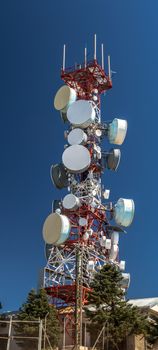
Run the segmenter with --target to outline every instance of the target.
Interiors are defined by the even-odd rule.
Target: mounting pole
[[[110,81],[111,79],[111,67],[110,60],[110,56],[108,54],[108,74]]]
[[[63,337],[63,350],[65,350],[66,338],[66,315],[64,318],[64,324]]]
[[[42,324],[42,320],[39,319],[39,329],[38,344],[38,350],[41,350],[42,344],[42,331],[43,327]]]
[[[84,60],[85,62],[84,61],[85,68],[86,70],[87,64],[87,47],[85,47],[84,54]]]
[[[65,70],[65,60],[66,50],[66,46],[64,43],[63,50],[63,65],[62,68],[64,72]]]
[[[96,34],[94,34],[94,60],[96,60]]]
[[[102,68],[104,71],[104,46],[102,42],[101,47],[101,52],[102,64]]]
[[[83,288],[83,246],[81,247],[80,262],[80,267],[79,265],[80,271],[79,269],[80,283],[79,287],[80,293],[80,346],[82,346],[82,330],[83,314],[82,316],[83,308],[82,300],[83,298],[83,292],[82,294]]]
[[[9,326],[8,335],[7,346],[7,350],[10,350],[11,337],[12,329],[12,316],[10,317]]]
[[[79,349],[80,346],[82,346],[82,322],[83,320],[82,316],[83,307],[82,302],[82,298],[83,278],[83,246],[80,245],[76,247],[76,292],[75,311],[75,350]]]
[[[79,286],[79,258],[80,260],[79,253],[79,249],[77,246],[76,251],[76,288],[75,309],[75,350],[77,350],[78,349],[80,344],[79,337],[80,326],[79,317],[79,305],[80,307],[79,298],[79,293],[80,295]]]
[[[87,324],[85,320],[85,324],[83,325],[85,325],[84,332],[84,346],[85,348],[87,344],[86,340],[87,330]]]

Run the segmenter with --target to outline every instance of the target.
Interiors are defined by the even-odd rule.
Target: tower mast
[[[60,195],[59,199],[53,201],[52,210],[46,219],[43,226],[43,237],[46,243],[46,252],[47,260],[44,277],[44,286],[49,298],[50,302],[56,306],[64,326],[64,347],[65,345],[65,333],[68,339],[66,343],[74,345],[77,350],[80,345],[86,344],[82,334],[82,325],[83,305],[87,304],[92,282],[95,274],[107,263],[114,264],[123,272],[125,268],[125,262],[119,260],[119,235],[132,222],[134,214],[134,203],[132,199],[121,198],[114,203],[109,201],[110,192],[102,183],[102,174],[107,171],[116,171],[120,162],[121,153],[119,148],[102,149],[105,137],[112,145],[121,145],[124,141],[127,130],[127,120],[115,118],[109,122],[102,122],[102,116],[100,104],[101,95],[112,88],[110,56],[108,56],[108,75],[104,69],[104,52],[103,43],[101,47],[101,66],[97,59],[97,42],[95,33],[94,38],[94,53],[92,61],[87,61],[87,47],[84,51],[84,65],[76,65],[71,68],[66,68],[65,64],[66,46],[63,47],[63,57],[61,77],[65,84],[57,91],[54,101],[54,108],[60,112],[61,117],[67,129],[64,133],[66,143],[62,157],[62,162],[51,166],[50,174],[54,186],[60,190],[67,188],[68,192],[65,196]],[[122,272],[123,280],[122,288],[127,289],[130,281],[130,274]]]

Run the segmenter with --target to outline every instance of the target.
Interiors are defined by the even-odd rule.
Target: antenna
[[[85,69],[87,65],[87,47],[85,47],[84,53],[85,65]]]
[[[64,72],[65,69],[65,60],[66,50],[66,46],[64,43],[63,50],[63,67],[62,68]]]
[[[102,68],[104,71],[104,46],[102,42],[101,47],[101,52],[102,64]]]
[[[64,349],[68,345],[65,337],[66,331],[72,334],[68,342],[76,350],[84,343],[83,334],[83,307],[88,301],[87,296],[93,276],[109,262],[119,268],[118,245],[119,232],[125,232],[121,226],[127,227],[132,223],[134,212],[134,203],[132,199],[121,198],[116,202],[109,201],[110,191],[102,186],[102,175],[104,171],[116,171],[119,165],[121,154],[120,148],[102,149],[102,140],[106,137],[109,143],[115,145],[121,145],[125,138],[127,130],[127,120],[115,118],[111,121],[101,121],[101,95],[112,88],[112,73],[109,55],[107,65],[105,60],[105,45],[101,40],[97,48],[97,35],[92,32],[92,56],[89,62],[87,41],[84,41],[82,56],[82,66],[77,59],[75,65],[69,68],[66,59],[67,44],[62,45],[61,77],[64,83],[57,92],[54,99],[54,106],[61,116],[64,123],[68,122],[65,134],[67,143],[64,147],[61,161],[51,166],[50,175],[54,186],[59,190],[67,190],[67,194],[54,201],[51,212],[47,217],[43,226],[43,237],[46,243],[47,263],[44,272],[44,288],[59,311],[62,306],[64,310],[63,326],[64,330],[63,341]],[[129,284],[127,279],[123,286],[126,290]],[[115,220],[115,224],[111,226],[111,220]],[[71,305],[75,305],[73,314]],[[70,331],[75,328],[75,333]],[[108,66],[107,73],[104,71]]]
[[[96,34],[94,34],[94,60],[96,60]]]
[[[111,70],[110,59],[110,55],[108,55],[108,74],[110,81],[111,79]]]

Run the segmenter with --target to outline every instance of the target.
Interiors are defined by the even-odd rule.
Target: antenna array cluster
[[[119,198],[115,203],[109,202],[110,191],[101,182],[102,176],[105,171],[116,171],[120,162],[121,152],[119,147],[125,140],[127,129],[127,121],[121,118],[115,118],[109,122],[102,121],[103,114],[100,107],[100,98],[101,94],[112,87],[110,63],[110,57],[108,57],[108,76],[104,70],[104,58],[103,45],[101,46],[102,62],[100,67],[96,57],[96,35],[94,41],[94,59],[87,63],[87,49],[85,49],[85,60],[84,65],[69,69],[65,69],[65,60],[66,48],[64,44],[63,57],[63,64],[61,76],[65,83],[56,93],[54,101],[54,107],[59,112],[66,127],[64,134],[66,141],[60,163],[51,166],[50,174],[54,186],[60,190],[67,187],[68,193],[61,199],[53,201],[52,211],[46,219],[43,226],[43,235],[46,245],[47,264],[45,270],[44,286],[52,299],[57,306],[66,305],[72,305],[75,301],[75,289],[77,277],[76,253],[82,257],[80,269],[80,275],[82,287],[82,304],[87,302],[86,294],[95,273],[101,269],[107,262],[115,265],[122,271],[123,279],[122,288],[128,288],[130,280],[130,275],[123,272],[125,268],[125,261],[119,260],[119,239],[120,233],[125,232],[123,227],[128,227],[132,222],[134,214],[134,203],[132,199]],[[109,150],[104,150],[104,142],[105,138],[109,144]]]

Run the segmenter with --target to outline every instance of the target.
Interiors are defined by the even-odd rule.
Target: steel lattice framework
[[[61,72],[61,77],[67,85],[73,88],[77,91],[78,98],[80,99],[93,100],[93,92],[96,88],[97,89],[99,94],[99,103],[100,101],[100,94],[101,94],[108,90],[112,88],[112,82],[111,78],[107,76],[104,70],[98,63],[97,60],[93,60],[86,65],[80,66],[76,70],[74,66],[74,68],[70,68],[65,70]]]
[[[101,94],[112,88],[111,71],[109,66],[108,76],[105,72],[102,56],[102,66],[99,65],[96,58],[96,46],[94,49],[94,59],[87,63],[86,56],[84,64],[71,68],[65,69],[65,50],[64,55],[63,66],[61,72],[61,77],[66,85],[75,90],[77,96],[77,100],[84,100],[89,101],[95,112],[95,122],[86,127],[86,132],[88,136],[86,147],[90,153],[91,161],[89,168],[82,172],[74,173],[66,169],[66,174],[68,181],[68,191],[80,200],[80,205],[74,210],[68,210],[63,207],[62,200],[59,200],[52,212],[57,211],[66,216],[69,220],[71,227],[68,239],[62,244],[58,246],[50,244],[46,245],[47,253],[47,263],[44,272],[44,285],[51,303],[55,304],[61,315],[66,311],[67,317],[67,324],[69,324],[75,309],[76,313],[75,326],[76,324],[76,345],[78,341],[79,322],[82,312],[82,306],[88,302],[88,294],[93,276],[108,262],[119,266],[119,257],[118,253],[113,258],[110,248],[104,244],[111,240],[113,231],[124,232],[122,228],[109,222],[113,220],[114,210],[113,203],[106,200],[102,201],[102,197],[103,187],[101,181],[102,174],[104,173],[105,167],[104,160],[107,153],[102,151],[102,156],[103,160],[101,160],[101,143],[104,136],[107,136],[107,124],[101,122],[101,113],[100,102]],[[74,128],[70,125],[68,133]],[[85,222],[83,225],[80,220]]]

